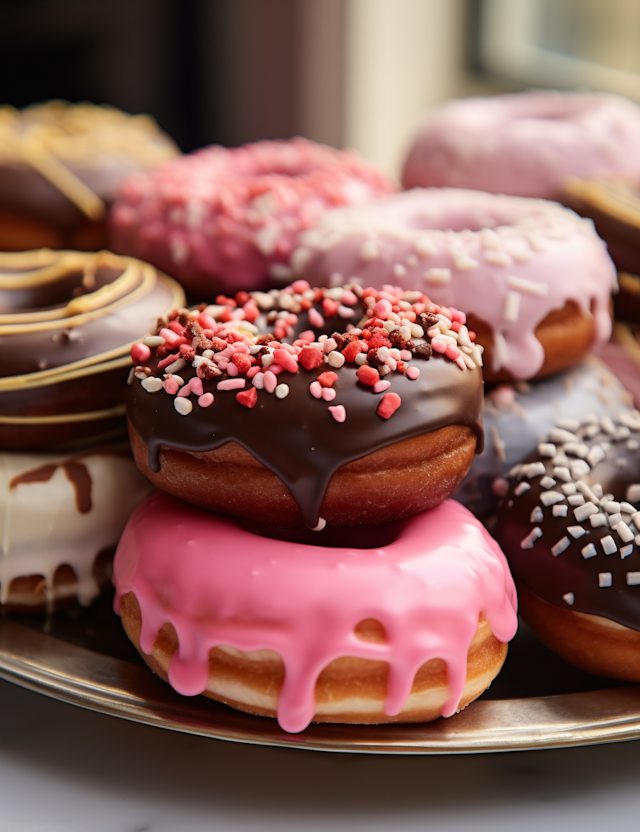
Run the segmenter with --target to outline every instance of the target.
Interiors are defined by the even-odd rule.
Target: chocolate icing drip
[[[46,464],[37,468],[25,472],[13,478],[10,482],[10,489],[14,489],[23,484],[48,482],[54,474],[58,467],[58,464]]]
[[[62,465],[67,478],[74,488],[76,506],[80,514],[86,514],[92,509],[92,481],[90,473],[86,465],[78,460],[70,460]]]
[[[240,406],[235,397],[237,391],[217,391],[215,381],[203,381],[204,392],[214,393],[215,401],[209,408],[197,407],[185,417],[175,411],[173,397],[161,391],[152,395],[144,390],[139,379],[133,378],[128,406],[130,422],[147,446],[151,470],[160,470],[160,451],[163,446],[196,452],[216,449],[231,441],[237,442],[284,482],[298,505],[305,523],[312,528],[317,525],[322,502],[332,476],[343,465],[393,443],[453,424],[468,425],[478,436],[478,453],[482,447],[482,377],[479,369],[463,371],[444,357],[436,355],[420,365],[421,377],[412,381],[402,374],[395,374],[390,390],[401,395],[402,405],[387,421],[375,413],[381,397],[356,379],[357,365],[345,365],[339,369],[334,405],[344,404],[347,415],[345,423],[336,423],[328,410],[326,402],[313,400],[308,387],[319,372],[303,370],[281,377],[290,387],[289,395],[282,400],[261,391],[256,407],[250,409]],[[186,382],[196,374],[189,366],[180,373]]]

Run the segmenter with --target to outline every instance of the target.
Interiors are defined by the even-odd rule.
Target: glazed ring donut
[[[127,369],[131,364],[129,353],[132,344],[158,316],[183,303],[184,295],[179,285],[146,264],[106,252],[93,254],[44,250],[0,255],[0,360],[3,370],[0,380],[0,448],[15,450],[47,449],[65,443],[99,435],[120,427],[123,423]]]
[[[640,682],[640,437],[640,412],[626,410],[613,417],[586,417],[581,420],[561,420],[540,445],[537,452],[512,471],[511,481],[495,533],[505,552],[518,585],[524,587],[522,614],[546,644],[572,663],[595,674]]]
[[[239,293],[238,300],[192,312],[182,311],[160,322],[149,337],[132,349],[134,361],[128,410],[132,446],[138,466],[158,487],[204,508],[286,526],[354,525],[395,520],[439,504],[457,486],[482,443],[482,395],[481,354],[459,311],[438,306],[419,293],[353,289],[314,290],[302,280],[287,289],[266,295]]]
[[[504,384],[485,388],[484,408],[485,447],[483,453],[475,457],[467,474],[454,496],[479,518],[487,519],[497,512],[499,498],[504,496],[508,472],[524,458],[535,451],[541,439],[554,427],[558,419],[578,419],[587,414],[593,414],[599,418],[632,406],[632,397],[602,361],[592,356],[571,370],[529,384]]]
[[[605,247],[590,225],[556,203],[451,189],[418,189],[384,198],[372,204],[328,212],[315,227],[304,234],[291,260],[296,274],[316,285],[327,285],[348,275],[378,289],[391,282],[407,290],[426,291],[436,302],[468,310],[469,323],[485,348],[485,380],[496,381],[541,377],[571,366],[585,356],[594,343],[604,343],[612,333],[609,311],[610,294],[616,283],[616,273]]]
[[[213,146],[185,156],[149,174],[133,176],[125,183],[111,215],[111,248],[146,260],[179,280],[192,298],[212,300],[220,292],[235,292],[239,289],[262,289],[283,284],[291,273],[286,264],[299,232],[313,224],[324,211],[339,205],[358,204],[392,191],[394,186],[383,174],[353,153],[340,151],[299,138],[288,141],[264,141],[232,149]]]
[[[2,543],[0,562],[0,610],[29,612],[48,611],[76,597],[81,604],[88,605],[110,580],[112,554],[131,511],[151,490],[150,484],[136,469],[130,454],[125,448],[106,446],[75,455],[0,453],[0,539]]]
[[[19,251],[41,248],[96,250],[106,246],[106,216],[120,182],[133,172],[146,170],[167,161],[179,153],[178,149],[149,116],[131,116],[112,107],[52,101],[31,106],[19,111],[8,105],[0,107],[0,250]]]
[[[587,93],[539,92],[533,91],[486,98],[474,98],[449,102],[434,112],[418,132],[404,165],[402,181],[404,187],[457,187],[519,196],[558,199],[565,179],[569,176],[589,177],[613,173],[640,176],[640,108],[629,100],[612,95]]]
[[[515,591],[505,560],[496,543],[466,509],[452,501],[390,527],[376,528],[377,548],[360,548],[368,530],[352,529],[341,546],[322,545],[322,531],[291,542],[256,535],[223,518],[195,508],[159,492],[137,508],[123,535],[114,562],[115,599],[126,631],[150,667],[183,695],[202,694],[254,714],[276,716],[284,731],[299,732],[313,721],[370,723],[424,721],[453,714],[485,690],[500,669],[517,625]],[[307,537],[319,538],[319,545],[309,545]]]

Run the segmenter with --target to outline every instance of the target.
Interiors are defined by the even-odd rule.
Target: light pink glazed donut
[[[402,181],[404,187],[453,186],[521,196],[557,199],[564,181],[568,176],[587,177],[617,173],[638,177],[640,173],[640,107],[625,98],[607,94],[548,92],[532,91],[486,98],[473,98],[449,102],[433,113],[418,132],[404,166]]]
[[[312,225],[327,208],[362,203],[395,189],[383,174],[356,155],[297,138],[290,141],[263,141],[230,150],[216,145],[179,158],[153,171],[133,176],[125,182],[111,214],[111,246],[116,252],[133,254],[173,275],[198,300],[214,298],[216,294],[267,288],[289,276],[286,263],[300,231]]]
[[[379,289],[386,284],[397,284],[404,290],[426,291],[437,303],[465,310],[485,350],[485,379],[528,379],[574,365],[596,343],[606,343],[611,333],[609,310],[610,293],[616,286],[616,271],[604,245],[589,222],[555,203],[459,189],[418,189],[385,197],[372,204],[329,211],[314,228],[301,235],[300,246],[290,258],[296,275],[316,286],[355,281]],[[543,347],[541,329],[565,308],[580,322],[565,341],[552,340]]]
[[[261,537],[221,517],[157,492],[133,513],[119,545],[115,561],[116,608],[120,610],[126,630],[150,666],[183,695],[204,694],[252,713],[276,715],[284,731],[301,732],[311,721],[358,722],[420,721],[451,715],[480,694],[497,674],[517,626],[515,589],[502,552],[483,527],[462,505],[452,500],[386,529],[376,528],[378,548],[355,548],[347,542],[333,547]],[[367,526],[348,530],[362,544]],[[321,539],[324,532],[307,532]]]

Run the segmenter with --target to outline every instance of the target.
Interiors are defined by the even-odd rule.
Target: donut
[[[419,130],[404,163],[402,181],[404,187],[458,187],[518,196],[558,199],[564,180],[569,176],[588,177],[613,173],[640,176],[640,107],[625,98],[607,94],[530,91],[487,98],[473,98],[449,102],[434,112]]]
[[[113,566],[117,605],[126,632],[151,668],[181,694],[207,696],[251,713],[277,717],[281,727],[288,732],[301,732],[311,721],[368,723],[424,721],[454,714],[483,691],[499,671],[517,626],[515,592],[506,562],[494,540],[466,509],[453,500],[376,533],[379,542],[363,548],[359,528],[341,545],[332,546],[260,536],[231,521],[158,492],[135,510],[120,541]]]
[[[512,470],[508,491],[496,525],[496,537],[506,554],[519,589],[522,616],[544,642],[571,663],[592,673],[639,682],[640,678],[640,462],[640,411],[625,410],[602,417],[586,416],[580,419],[559,420],[533,454]]]
[[[486,520],[497,512],[499,499],[505,495],[507,473],[523,459],[533,452],[559,419],[579,419],[588,414],[600,418],[632,406],[632,397],[602,361],[592,356],[572,369],[545,379],[529,383],[495,385],[485,390],[484,407],[485,446],[482,454],[475,457],[467,474],[453,496],[480,518]]]
[[[133,172],[149,169],[174,157],[180,151],[148,115],[131,116],[111,107],[53,101],[31,106],[19,111],[8,105],[0,107],[0,250],[17,251],[41,248],[96,250],[106,245],[106,216],[120,182]]]
[[[128,411],[132,448],[139,468],[160,488],[204,508],[286,526],[354,525],[395,520],[437,505],[454,490],[482,445],[482,399],[481,350],[474,344],[463,313],[434,304],[418,292],[362,290],[359,286],[314,290],[303,280],[281,291],[240,293],[228,303],[173,313],[131,350],[136,366],[132,372]]]
[[[124,403],[130,347],[157,317],[184,302],[184,295],[179,285],[147,264],[106,252],[84,253],[43,250],[21,253],[0,253],[0,362],[3,371],[0,380],[0,448],[11,450],[48,450],[68,442],[106,434],[124,425]]]
[[[596,344],[604,343],[612,333],[609,312],[610,295],[616,284],[616,273],[605,246],[592,229],[592,225],[561,206],[541,200],[524,199],[453,189],[417,189],[378,200],[373,204],[330,211],[311,229],[303,234],[291,260],[296,276],[319,286],[356,278],[364,285],[380,289],[390,282],[408,290],[426,290],[435,302],[468,310],[470,325],[485,349],[485,380],[498,381],[542,377],[574,365]]]
[[[76,597],[81,605],[88,605],[109,581],[113,554],[120,535],[131,512],[152,490],[147,480],[137,471],[130,453],[118,445],[90,449],[82,454],[46,454],[0,453],[0,611],[47,612]]]
[[[116,251],[146,260],[179,280],[192,298],[213,300],[219,292],[233,293],[240,289],[266,289],[277,280],[281,286],[291,274],[286,262],[299,232],[313,224],[327,208],[363,202],[393,190],[393,186],[383,174],[351,152],[343,152],[298,138],[288,141],[263,141],[229,150],[215,145],[177,159],[153,172],[133,176],[124,183],[111,215],[111,247]]]

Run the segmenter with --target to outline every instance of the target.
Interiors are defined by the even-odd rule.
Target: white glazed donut
[[[617,95],[531,91],[488,98],[473,98],[449,102],[437,110],[419,130],[405,162],[402,178],[404,187],[452,186],[514,195],[558,199],[563,181],[569,176],[589,177],[617,173],[640,177],[640,107]]]
[[[616,271],[603,243],[594,232],[592,224],[556,203],[462,190],[419,189],[387,197],[370,204],[328,212],[314,228],[304,233],[291,261],[294,271],[313,285],[338,285],[350,280],[378,289],[389,283],[406,290],[426,291],[435,302],[465,310],[485,350],[485,379],[527,379],[564,369],[580,360],[595,343],[605,343],[611,334],[609,304],[611,291],[616,287]],[[548,325],[558,313],[570,312],[579,323],[578,330],[567,330],[567,338],[544,346],[538,328]]]
[[[138,472],[130,455],[119,448],[102,448],[75,455],[0,453],[0,609],[49,610],[65,599],[76,597],[85,606],[99,594],[101,581],[94,569],[98,555],[112,553],[131,511],[152,489],[150,483]],[[109,568],[101,578],[108,578]]]

